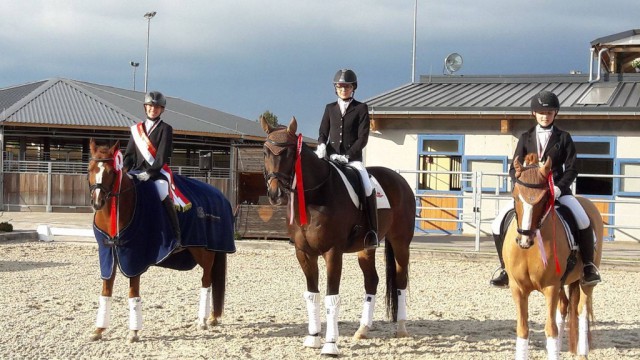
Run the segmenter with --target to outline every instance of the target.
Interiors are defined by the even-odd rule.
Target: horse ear
[[[295,117],[296,116],[293,116],[288,126],[287,131],[292,135],[296,135],[297,129],[297,121]]]
[[[94,138],[90,138],[90,151],[92,154],[95,153],[96,145]]]
[[[273,131],[273,127],[268,122],[265,117],[261,115],[259,119],[260,122],[262,127],[265,132],[265,133],[269,134]]]
[[[110,148],[110,152],[113,154],[114,153],[118,150],[120,146],[119,144],[119,140]]]
[[[516,156],[513,161],[513,165],[515,170],[515,177],[518,178],[519,178],[522,172],[522,166],[519,160],[518,156]]]

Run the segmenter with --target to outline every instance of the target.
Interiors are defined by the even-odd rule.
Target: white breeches
[[[574,216],[579,229],[582,230],[587,229],[590,225],[590,221],[586,213],[574,195],[562,195],[557,201],[568,207]],[[502,208],[492,223],[492,233],[496,235],[500,235],[500,227],[502,222],[508,211],[514,208],[514,201],[512,198],[507,205]]]
[[[369,175],[365,167],[362,162],[358,161],[352,161],[354,162],[349,162],[348,165],[358,170],[361,176],[362,182],[364,189],[364,193],[368,196],[372,194],[373,190],[370,179],[369,180]]]
[[[158,179],[154,181],[160,200],[163,200],[168,196],[169,192],[169,185],[167,181],[163,179]]]

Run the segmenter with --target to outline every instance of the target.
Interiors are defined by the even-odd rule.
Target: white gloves
[[[344,163],[348,163],[348,159],[347,156],[343,155],[336,154],[332,154],[330,157],[330,159],[334,161],[338,161]]]
[[[326,144],[322,143],[318,145],[316,150],[315,152],[318,157],[322,159],[326,157]]]
[[[561,191],[558,187],[554,185],[554,194],[556,201],[561,195]]]
[[[149,180],[150,176],[148,172],[144,171],[146,172],[142,172],[136,175],[139,181],[145,181]]]

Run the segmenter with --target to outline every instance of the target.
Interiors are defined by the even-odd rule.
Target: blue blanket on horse
[[[126,278],[143,274],[151,264],[178,270],[189,270],[195,268],[196,262],[188,251],[184,251],[172,254],[176,244],[172,228],[166,212],[159,199],[155,186],[151,181],[141,182],[135,180],[136,201],[134,215],[130,224],[120,231],[120,245],[112,247],[105,245],[104,241],[109,239],[109,235],[96,227],[94,222],[94,232],[99,248],[101,276],[104,280],[110,278],[116,263]],[[175,184],[192,203],[192,208],[185,212],[178,212],[183,246],[200,246],[212,251],[231,253],[235,252],[233,214],[230,204],[221,192],[211,185],[179,175],[174,175]]]

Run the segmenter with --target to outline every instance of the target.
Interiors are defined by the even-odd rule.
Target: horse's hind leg
[[[111,306],[112,292],[115,279],[115,271],[116,267],[114,265],[114,269],[109,279],[103,281],[102,290],[99,299],[99,307],[96,319],[96,328],[90,336],[90,340],[95,341],[102,339],[104,331],[107,329],[110,323],[111,313]]]
[[[591,322],[593,315],[592,298],[592,294],[594,286],[580,286],[580,299],[577,308],[578,326],[577,355],[578,355],[586,359],[590,350],[591,332]]]
[[[565,325],[565,321],[568,313],[569,301],[567,297],[566,291],[564,287],[560,289],[559,295],[560,295],[558,304],[557,306],[555,322],[558,330],[557,343],[558,352],[562,352],[562,344],[564,335]]]
[[[213,319],[213,314],[211,313],[212,303],[212,271],[215,257],[215,253],[208,251],[203,248],[193,249],[195,248],[189,248],[189,250],[198,264],[199,264],[203,271],[201,279],[201,285],[199,302],[197,326],[201,330],[205,330],[209,328],[207,322],[209,315]]]
[[[365,295],[359,329],[356,332],[353,337],[355,339],[364,339],[368,338],[368,332],[372,327],[376,296],[379,279],[375,266],[375,251],[360,251],[358,254],[358,261],[364,276]]]
[[[130,278],[128,305],[129,303],[129,333],[127,340],[131,343],[140,341],[138,333],[142,328],[143,323],[142,310],[142,303],[139,292],[140,286],[140,276]]]

